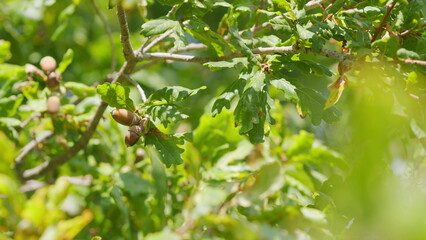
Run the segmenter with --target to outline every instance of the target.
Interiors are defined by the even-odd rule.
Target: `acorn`
[[[49,56],[44,56],[40,61],[40,65],[43,71],[47,72],[48,73],[53,72],[56,68],[56,61],[53,57]]]
[[[137,148],[136,151],[136,156],[135,163],[139,162],[145,159],[145,154],[146,156],[144,149],[140,148]]]
[[[140,137],[141,136],[143,131],[142,132],[142,127],[138,125],[133,125],[131,126],[130,126],[128,131],[125,137],[125,142],[128,147],[131,146],[135,145],[138,141]]]
[[[112,116],[114,120],[123,125],[128,126],[135,125],[139,125],[141,118],[136,114],[132,112],[125,109],[114,109],[111,113]]]
[[[50,72],[48,78],[46,82],[47,87],[50,89],[56,88],[59,84],[60,80],[60,76],[59,73],[55,72]]]
[[[52,113],[53,114],[57,114],[59,112],[60,106],[60,100],[59,96],[50,96],[47,100],[47,108],[48,112]]]

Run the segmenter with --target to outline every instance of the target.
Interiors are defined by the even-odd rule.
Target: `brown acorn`
[[[137,125],[140,123],[141,118],[136,114],[132,112],[125,109],[114,109],[111,113],[112,116],[114,120],[121,124],[126,126]]]
[[[138,141],[143,132],[141,126],[137,125],[134,125],[130,126],[128,131],[125,137],[125,142],[127,146],[131,146],[135,145]]]
[[[40,65],[43,71],[47,72],[48,73],[53,72],[56,68],[56,61],[53,57],[49,56],[44,56],[40,61]]]
[[[49,72],[48,80],[47,78],[46,84],[49,89],[51,89],[56,88],[59,84],[60,80],[60,76],[59,75],[57,72],[51,72],[50,74]]]
[[[52,113],[53,114],[57,114],[59,112],[60,106],[60,100],[59,96],[50,96],[47,100],[47,108],[48,112]]]

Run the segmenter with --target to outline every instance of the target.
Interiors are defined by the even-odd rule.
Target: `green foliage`
[[[114,83],[112,84],[108,83],[104,83],[104,84],[97,86],[97,90],[98,94],[100,94],[103,101],[107,102],[111,107],[122,109],[126,109],[130,111],[134,111],[135,109],[134,103],[133,103],[132,99],[130,99],[129,95],[130,89],[127,87],[125,87],[118,83]]]
[[[241,0],[236,1],[160,0],[89,1],[27,1],[5,0],[0,11],[0,185],[0,239],[354,239],[426,239],[425,203],[426,89],[426,60],[425,5],[422,0],[402,1],[319,1]],[[138,116],[133,127],[119,125],[103,108],[102,100],[111,108],[126,109]],[[45,55],[57,59],[56,78],[49,79],[49,73],[41,70],[39,62]],[[137,144],[126,147],[124,136],[137,128]],[[136,57],[123,58],[123,43],[131,42]],[[123,8],[129,29],[123,29],[116,17]],[[132,84],[108,82],[114,77],[131,80]],[[48,171],[34,174],[47,166]]]

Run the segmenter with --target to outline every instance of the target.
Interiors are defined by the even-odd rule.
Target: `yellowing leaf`
[[[345,75],[343,75],[339,77],[335,82],[328,86],[329,91],[330,89],[330,94],[325,104],[324,110],[329,108],[338,102],[339,98],[340,98],[343,91],[347,83],[347,79]]]
[[[57,228],[57,235],[56,239],[74,239],[74,238],[85,226],[91,222],[93,218],[93,214],[91,210],[87,209],[83,211],[81,215],[71,219],[60,221]]]

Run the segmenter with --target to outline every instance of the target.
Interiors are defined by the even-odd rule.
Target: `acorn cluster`
[[[137,114],[132,112],[125,109],[114,109],[111,113],[112,116],[114,120],[123,125],[128,126],[129,126],[128,132],[126,134],[125,138],[125,142],[127,146],[132,146],[136,144],[140,138],[145,132],[146,131],[149,120],[145,117],[141,117]]]
[[[60,106],[59,88],[59,84],[62,79],[62,78],[61,74],[57,71],[56,70],[57,65],[56,61],[53,57],[49,56],[44,56],[40,61],[40,66],[42,70],[46,73],[47,77],[46,82],[46,86],[52,91],[51,96],[48,97],[47,102],[47,111],[53,114],[57,114],[59,112]]]

